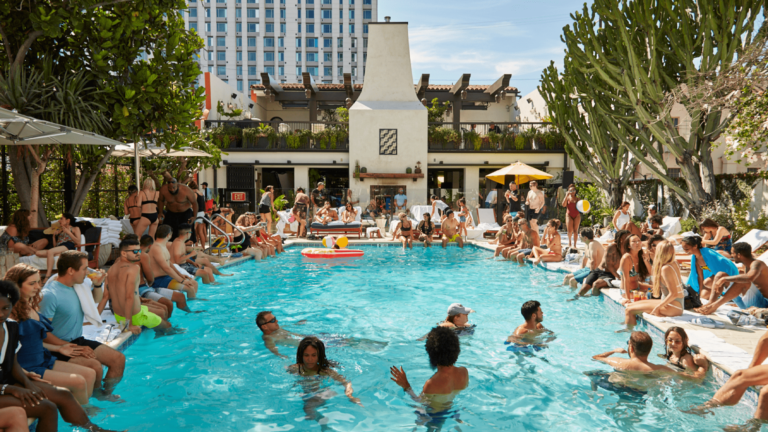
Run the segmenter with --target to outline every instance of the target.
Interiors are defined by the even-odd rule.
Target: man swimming
[[[506,339],[506,344],[514,343],[515,345],[540,344],[536,341],[536,337],[546,332],[552,333],[541,324],[544,318],[540,302],[533,300],[529,300],[522,305],[521,309],[521,313],[525,321],[525,323],[517,327],[513,334]]]
[[[648,356],[652,350],[653,342],[651,338],[646,332],[638,331],[634,331],[631,335],[628,344],[628,351],[623,348],[619,348],[591,357],[595,360],[608,364],[618,371],[625,371],[649,373],[674,373],[676,372],[667,366],[654,364],[648,361]],[[615,354],[628,354],[630,359],[618,358],[611,358]]]

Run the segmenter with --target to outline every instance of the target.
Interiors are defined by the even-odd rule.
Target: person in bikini
[[[577,297],[582,296],[591,290],[593,295],[599,294],[600,289],[609,287],[612,281],[620,278],[618,271],[621,260],[624,250],[624,241],[629,234],[627,230],[621,230],[616,233],[614,243],[609,245],[604,255],[603,260],[598,268],[590,272],[584,280],[581,290],[577,293]]]
[[[402,244],[404,250],[407,246],[412,249],[413,237],[413,230],[414,228],[412,223],[405,213],[401,212],[398,216],[400,223],[396,229],[392,240],[399,240]]]
[[[430,247],[433,240],[433,234],[435,229],[435,225],[431,220],[431,215],[425,212],[423,215],[423,220],[419,222],[419,225],[417,226],[417,230],[420,234],[418,239],[423,242],[425,248]]]
[[[129,195],[124,204],[124,213],[129,216],[129,220],[134,233],[141,235],[138,231],[138,225],[141,218],[141,205],[137,186],[131,184],[128,188]]]
[[[295,219],[299,224],[298,238],[302,238],[306,237],[307,213],[310,200],[309,196],[305,194],[303,188],[298,188],[296,194],[292,211]]]
[[[541,262],[559,262],[563,260],[561,238],[558,229],[561,222],[557,219],[551,219],[548,223],[544,233],[544,244],[546,244],[549,249],[544,249],[541,247],[534,246],[532,249],[532,265],[537,265]]]
[[[537,230],[532,229],[527,220],[521,219],[518,224],[522,234],[522,240],[517,242],[521,248],[517,250],[513,250],[508,253],[509,260],[510,259],[517,262],[522,266],[526,257],[532,253],[533,247],[537,247],[540,246],[540,237]]]
[[[583,283],[585,279],[591,272],[596,270],[602,261],[605,254],[605,248],[598,242],[594,240],[594,231],[590,228],[582,228],[580,234],[582,242],[586,245],[584,258],[582,259],[581,269],[566,276],[562,285],[569,285],[573,288],[577,288],[579,283]]]
[[[677,369],[692,380],[702,381],[706,376],[709,366],[709,360],[703,355],[693,353],[688,344],[689,339],[684,329],[680,327],[674,326],[666,330],[664,337],[665,347],[665,357],[669,365]]]
[[[618,272],[621,277],[622,304],[626,304],[633,301],[631,291],[638,290],[646,291],[650,286],[644,282],[649,273],[644,256],[641,239],[638,235],[630,234],[625,241],[624,248],[625,252],[621,259]]]
[[[154,244],[150,247],[149,254],[154,280],[152,288],[165,288],[182,291],[186,293],[189,300],[195,299],[198,289],[198,285],[194,278],[183,276],[176,271],[171,264],[171,256],[166,246],[172,234],[172,230],[170,226],[166,225],[160,225],[157,230]]]
[[[55,258],[64,252],[70,250],[75,250],[80,246],[81,236],[80,229],[74,225],[76,221],[74,216],[69,213],[63,213],[60,217],[58,223],[58,228],[54,228],[53,234],[55,241],[56,247],[46,250],[42,250],[35,253],[39,257],[45,257],[47,260],[47,269],[44,281],[51,277]]]
[[[326,225],[334,220],[332,214],[331,205],[330,201],[326,201],[323,205],[323,207],[319,209],[314,218],[314,222],[319,223]]]
[[[495,251],[493,258],[498,257],[503,251],[507,249],[511,249],[515,245],[516,238],[513,227],[513,216],[507,214],[504,218],[505,225],[499,231],[500,235],[498,240],[498,244]]]
[[[732,246],[732,256],[737,263],[744,265],[745,273],[740,273],[734,276],[730,276],[725,273],[719,273],[715,277],[712,286],[712,295],[710,299],[710,303],[695,310],[705,315],[714,313],[721,306],[733,300],[741,310],[752,307],[761,308],[768,308],[768,266],[765,262],[755,259],[752,253],[752,248],[748,243],[738,242]],[[728,287],[727,291],[723,292]]]
[[[192,243],[192,245],[199,244],[202,249],[205,248],[207,232],[207,228],[205,220],[206,216],[205,211],[205,198],[203,192],[199,190],[197,182],[193,181],[189,182],[190,189],[194,192],[196,198],[198,210],[194,223],[194,232],[197,241]]]
[[[29,234],[32,228],[31,221],[37,219],[37,213],[25,209],[21,209],[14,212],[11,219],[11,224],[8,225],[0,237],[0,247],[6,249],[10,252],[14,252],[24,256],[36,255],[39,252],[45,252],[44,249],[48,244],[48,240],[44,238],[36,241],[30,244]]]
[[[157,202],[159,195],[155,188],[155,181],[149,177],[143,183],[142,190],[138,192],[138,204],[141,210],[141,218],[138,222],[136,229],[134,229],[135,234],[139,236],[143,235],[145,231],[149,228],[148,234],[153,238],[158,225],[158,215]]]
[[[449,242],[458,242],[459,247],[463,249],[464,242],[458,232],[459,228],[459,222],[455,219],[453,210],[448,209],[444,214],[446,218],[442,224],[442,230],[443,234],[442,243],[442,247],[445,248]]]
[[[350,224],[356,222],[357,213],[350,201],[345,204],[345,208],[342,214],[341,221],[345,224]]]
[[[705,246],[713,249],[727,258],[731,258],[732,244],[732,237],[728,229],[720,225],[712,219],[707,218],[698,226],[703,235],[701,243]]]
[[[577,237],[581,220],[581,214],[577,208],[578,199],[575,186],[573,184],[568,187],[566,195],[561,205],[566,208],[566,223],[568,243],[568,247],[576,248],[577,242]],[[571,236],[573,240],[571,243]]]

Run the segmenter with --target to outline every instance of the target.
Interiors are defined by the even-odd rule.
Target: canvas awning
[[[0,108],[0,145],[60,145],[64,144],[81,145],[91,145],[114,146],[122,144],[118,141],[93,133],[22,115],[6,109]]]

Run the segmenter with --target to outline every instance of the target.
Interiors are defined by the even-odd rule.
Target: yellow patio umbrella
[[[501,184],[505,184],[507,176],[515,176],[515,183],[519,185],[534,180],[545,180],[553,177],[553,175],[547,173],[534,168],[519,161],[487,175],[486,178]]]

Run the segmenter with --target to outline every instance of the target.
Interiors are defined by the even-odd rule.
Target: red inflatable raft
[[[316,259],[332,259],[341,258],[360,257],[364,255],[364,251],[360,250],[338,249],[316,248],[306,248],[301,251],[301,253],[304,257]]]

